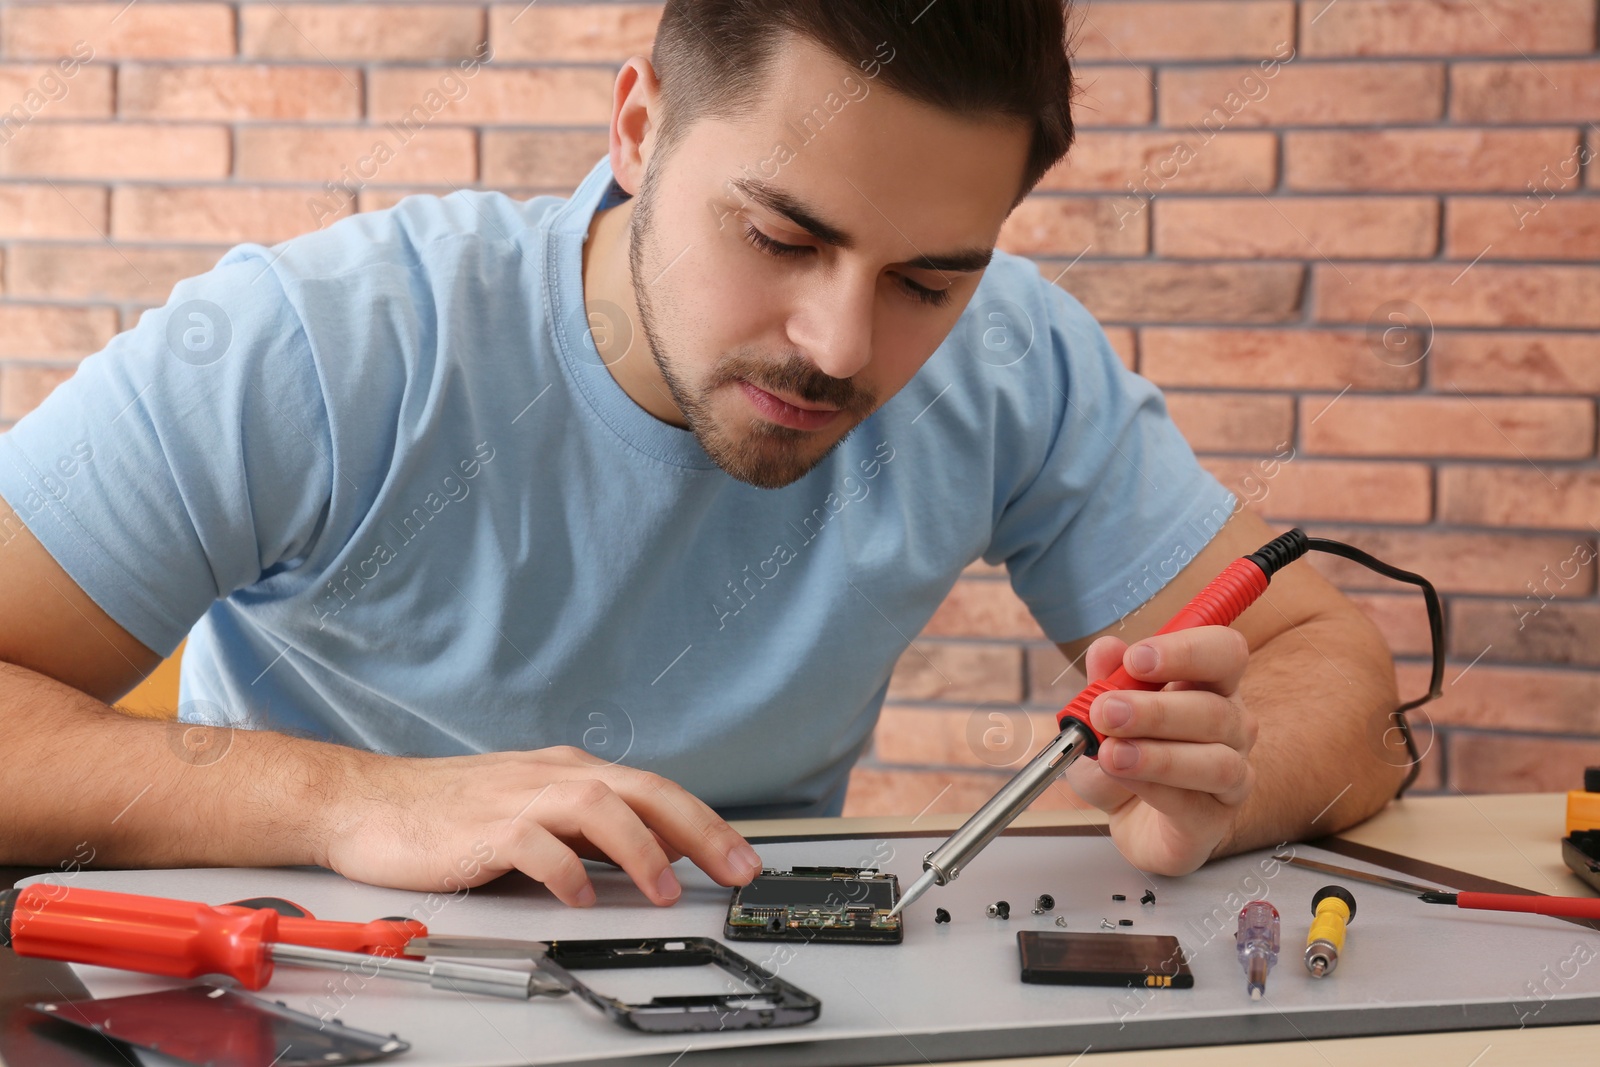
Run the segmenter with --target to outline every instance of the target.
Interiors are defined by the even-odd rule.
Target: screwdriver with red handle
[[[1158,691],[1165,683],[1141,681],[1119,666],[1112,674],[1086,687],[1056,715],[1061,732],[940,846],[924,856],[922,874],[901,897],[890,914],[897,914],[934,884],[942,886],[954,880],[969,863],[1080,756],[1096,757],[1104,736],[1090,722],[1090,704],[1102,693],[1113,690]],[[1273,574],[1309,551],[1309,541],[1305,533],[1296,527],[1251,554],[1235,560],[1160,629],[1158,635],[1203,625],[1229,625],[1267,589]]]
[[[281,915],[274,909],[221,905],[41,883],[0,892],[0,943],[20,955],[183,978],[226,974],[248,990],[262,989],[272,976],[274,963],[344,971],[354,966],[368,973],[425,982],[437,988],[523,999],[566,992],[553,979],[539,973],[478,964],[407,958],[411,942],[428,937],[427,926],[413,919],[385,919],[363,924]]]

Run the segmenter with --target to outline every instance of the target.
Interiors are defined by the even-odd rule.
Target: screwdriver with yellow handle
[[[1090,723],[1090,706],[1101,693],[1116,690],[1158,691],[1165,683],[1138,680],[1120,666],[1112,674],[1086,687],[1056,715],[1061,732],[940,846],[924,856],[923,871],[890,912],[896,915],[934,885],[943,886],[956,879],[978,853],[1006,828],[1080,756],[1096,757],[1104,736]],[[1197,626],[1230,624],[1266,590],[1273,574],[1302,556],[1312,547],[1306,534],[1296,527],[1253,553],[1235,560],[1156,633],[1164,634]]]
[[[1356,900],[1349,891],[1338,885],[1328,885],[1317,891],[1312,898],[1313,921],[1309,930],[1304,958],[1307,969],[1313,977],[1320,978],[1332,973],[1343,951],[1347,926],[1353,921],[1356,911]]]

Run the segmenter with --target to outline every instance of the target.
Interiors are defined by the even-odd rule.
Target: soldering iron
[[[897,914],[933,885],[943,886],[956,879],[984,847],[1003,831],[1080,756],[1096,757],[1104,737],[1090,722],[1090,706],[1101,693],[1116,690],[1158,691],[1164,683],[1139,680],[1119,666],[1112,674],[1087,686],[1056,715],[1060,733],[943,843],[924,857],[923,872],[902,896],[891,914]],[[1297,527],[1231,563],[1156,633],[1163,634],[1197,626],[1230,624],[1264,593],[1273,575],[1311,549],[1343,556],[1391,578],[1420,586],[1426,599],[1433,644],[1433,664],[1429,693],[1396,709],[1393,717],[1404,739],[1412,767],[1399,792],[1403,793],[1420,771],[1420,759],[1404,713],[1440,695],[1444,662],[1443,613],[1436,591],[1424,577],[1384,563],[1357,548],[1336,541],[1309,537]]]

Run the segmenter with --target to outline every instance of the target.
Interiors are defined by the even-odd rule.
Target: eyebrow
[[[792,195],[766,184],[743,178],[731,179],[731,185],[751,199],[772,211],[783,216],[825,244],[845,249],[853,248],[856,242],[847,232],[823,219]],[[993,258],[993,248],[974,247],[940,255],[919,255],[904,264],[912,268],[940,272],[966,273],[984,270]]]

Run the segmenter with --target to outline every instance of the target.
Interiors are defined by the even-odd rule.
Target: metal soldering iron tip
[[[917,879],[902,895],[890,913],[891,917],[898,914],[908,905],[913,902],[935,883],[935,875],[931,869],[926,869]]]

